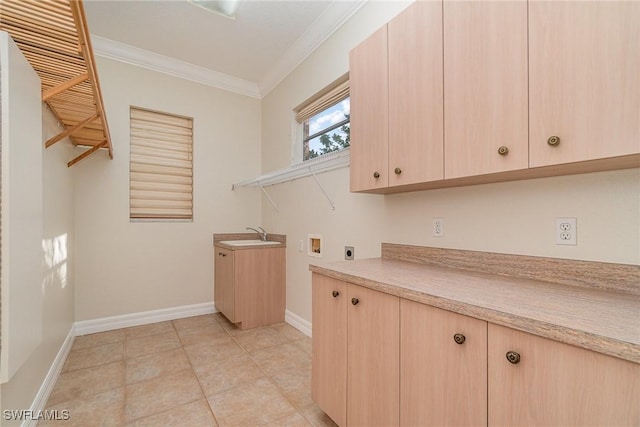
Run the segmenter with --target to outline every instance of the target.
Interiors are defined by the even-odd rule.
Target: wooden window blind
[[[294,109],[296,116],[296,121],[299,123],[303,123],[315,115],[328,108],[349,97],[349,84],[348,75],[347,73],[331,85],[315,95]]]
[[[192,171],[193,133],[193,119],[132,107],[130,107],[130,219],[193,219],[193,175]]]

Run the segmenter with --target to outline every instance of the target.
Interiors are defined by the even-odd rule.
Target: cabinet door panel
[[[214,247],[214,264],[215,268],[214,279],[214,303],[217,309],[221,312],[232,322],[236,322],[235,313],[234,278],[234,268],[233,251],[218,247]]]
[[[531,128],[530,153],[532,167],[640,153],[640,45],[640,3],[633,1],[581,2],[577,1],[567,2],[531,1],[529,5],[530,27],[530,106]],[[552,146],[546,142],[550,136],[560,136],[560,145]]]
[[[388,187],[388,68],[387,45],[387,27],[385,26],[350,51],[350,86],[351,108],[350,124],[351,128],[351,148],[350,183],[351,191],[358,191]],[[379,174],[378,178],[374,178],[374,173]]]
[[[550,426],[640,426],[640,365],[612,357],[489,323],[488,332],[488,371],[489,381],[488,396],[489,400],[488,419],[489,425]],[[514,351],[520,354],[520,362],[512,365],[505,356],[508,351]]]
[[[354,285],[348,284],[347,318],[348,329],[347,350],[348,348],[347,426],[379,426],[390,427],[399,425],[399,298]],[[357,298],[358,303],[354,306],[352,298]]]
[[[444,1],[444,63],[445,179],[523,169],[528,166],[527,1]],[[499,149],[502,145],[508,148],[508,155],[499,155]]]
[[[442,2],[432,1],[424,2],[420,1],[415,3],[391,21],[388,25],[389,85],[389,187],[443,179],[443,80],[442,57]],[[396,168],[400,168],[400,174],[395,173]]]
[[[312,398],[326,414],[330,416],[337,424],[342,426],[346,425],[347,381],[347,285],[343,282],[313,273],[312,284]],[[332,294],[337,291],[336,297]]]
[[[487,322],[406,300],[401,300],[401,338],[400,342],[401,354],[401,380],[400,425],[405,426],[486,426],[487,420]],[[461,344],[454,342],[454,334],[463,334],[466,340]]]

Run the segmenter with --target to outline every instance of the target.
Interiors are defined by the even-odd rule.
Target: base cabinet
[[[339,426],[397,426],[399,422],[399,298],[320,275],[313,274],[312,329],[312,398]]]
[[[313,273],[312,396],[313,400],[340,426],[633,426],[640,426],[640,364],[631,362],[394,296]]]
[[[640,426],[640,365],[638,364],[489,323],[488,336],[488,395],[489,399],[488,420],[490,426]]]
[[[487,426],[487,322],[412,301],[402,299],[400,306],[401,313],[400,334],[400,383],[400,426]]]
[[[214,288],[214,302],[217,309],[221,312],[232,322],[238,324],[241,330],[278,323],[284,321],[286,300],[286,271],[285,248],[269,248],[230,250],[219,246],[214,246],[215,283]]]

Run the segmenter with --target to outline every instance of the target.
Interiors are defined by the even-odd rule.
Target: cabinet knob
[[[339,291],[334,290],[333,292],[332,290],[332,296],[335,298],[339,296],[340,295]]]
[[[359,303],[359,299],[357,298],[352,298],[351,301],[352,305],[354,305],[354,306],[358,304]]]
[[[402,172],[402,170],[398,167],[396,167],[394,171],[394,172],[396,175],[400,175]]]
[[[560,143],[560,138],[557,136],[552,136],[548,138],[547,143],[551,146],[558,146]]]
[[[373,177],[376,179],[378,179],[380,176],[379,172],[375,171],[373,174]]]
[[[221,252],[219,252],[218,255],[224,257],[227,255]]]
[[[521,357],[519,353],[514,351],[509,351],[506,353],[506,357],[510,364],[518,364],[520,361],[520,357]]]
[[[466,338],[463,334],[457,333],[453,336],[455,343],[459,344],[463,344],[465,342]]]
[[[498,149],[498,154],[500,154],[502,156],[506,156],[509,152],[509,151],[508,147],[504,146],[500,146]]]

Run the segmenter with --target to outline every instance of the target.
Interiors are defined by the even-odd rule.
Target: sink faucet
[[[263,241],[267,241],[267,232],[261,227],[257,227],[261,230],[260,231],[254,228],[250,227],[246,227],[246,230],[250,230],[254,231],[259,234],[261,240]]]

